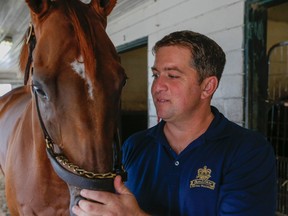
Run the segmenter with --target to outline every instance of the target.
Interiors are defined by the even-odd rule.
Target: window
[[[12,88],[11,84],[0,84],[0,96],[4,95],[6,93],[12,89]]]

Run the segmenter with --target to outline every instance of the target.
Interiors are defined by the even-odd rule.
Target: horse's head
[[[117,125],[120,108],[120,94],[126,79],[126,76],[120,64],[116,50],[105,31],[107,16],[116,4],[116,0],[93,0],[88,3],[84,3],[79,0],[44,0],[38,1],[26,0],[31,12],[31,21],[34,29],[30,29],[30,35],[26,37],[28,43],[23,46],[20,58],[20,68],[26,71],[25,82],[31,85],[35,95],[32,99],[39,108],[40,117],[43,121],[44,129],[53,141],[51,146],[55,148],[53,154],[63,153],[69,160],[68,164],[75,164],[84,170],[84,177],[92,176],[106,179],[105,175],[109,176],[114,168],[113,146],[117,132]],[[83,174],[82,170],[77,168],[73,165],[64,168],[77,175]],[[34,111],[36,119],[38,121],[37,112]],[[57,144],[57,149],[53,144]]]

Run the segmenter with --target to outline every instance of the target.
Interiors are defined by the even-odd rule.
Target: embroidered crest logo
[[[212,178],[211,177],[211,173],[212,173],[211,169],[208,169],[207,166],[203,166],[205,167],[198,169],[198,173],[195,180],[190,181],[190,188],[200,187],[207,188],[212,190],[216,189],[215,188],[216,183],[208,179]]]

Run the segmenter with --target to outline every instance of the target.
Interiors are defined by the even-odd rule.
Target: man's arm
[[[267,145],[262,145],[255,148],[252,148],[244,154],[238,154],[231,166],[224,175],[223,183],[220,190],[220,194],[218,206],[218,215],[222,216],[226,215],[249,216],[260,215],[271,216],[275,215],[276,197],[276,163],[274,153],[271,145],[267,143]]]

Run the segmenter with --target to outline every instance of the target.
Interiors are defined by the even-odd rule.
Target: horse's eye
[[[38,86],[34,85],[33,86],[33,92],[39,96],[41,98],[47,100],[48,98],[47,94],[40,88]]]
[[[127,78],[123,81],[122,86],[124,87],[126,85],[127,81],[128,78]]]

